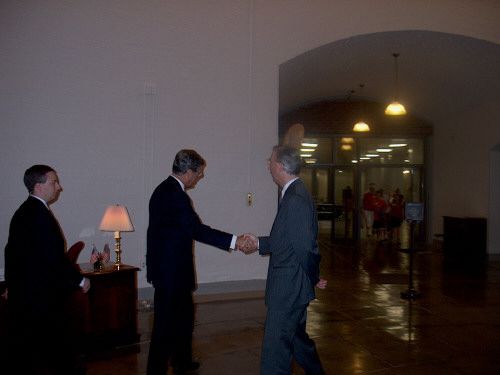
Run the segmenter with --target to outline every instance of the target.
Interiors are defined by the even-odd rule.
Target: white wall
[[[479,108],[468,108],[465,112],[456,107],[454,111],[448,111],[448,118],[437,119],[433,138],[433,168],[431,193],[433,201],[433,227],[436,233],[442,233],[442,216],[452,216],[489,217],[489,211],[495,208],[489,205],[496,204],[496,210],[500,211],[499,202],[490,202],[490,150],[500,141],[500,115],[498,111],[498,98],[491,98],[490,102]]]
[[[178,149],[188,147],[196,148],[208,161],[206,177],[192,194],[197,211],[206,223],[233,232],[252,231],[262,234],[268,232],[275,213],[276,191],[266,169],[265,161],[277,137],[278,95],[278,65],[294,56],[327,43],[354,35],[389,30],[423,29],[468,35],[496,42],[500,39],[496,1],[450,1],[429,2],[403,1],[306,1],[292,0],[140,1],[136,0],[104,1],[25,1],[3,0],[0,4],[0,139],[2,183],[0,190],[0,243],[5,244],[10,217],[26,195],[21,181],[24,170],[33,163],[48,163],[57,169],[65,190],[54,207],[70,243],[80,239],[100,246],[113,238],[100,234],[96,229],[106,204],[121,203],[129,208],[136,231],[123,234],[123,262],[139,266],[143,264],[147,218],[147,202],[154,187],[169,173],[173,156]],[[197,243],[196,256],[199,282],[265,278],[267,261],[256,256],[229,255]],[[433,153],[437,165],[433,173],[438,176],[444,167],[439,158],[450,159],[451,149]],[[472,196],[483,213],[487,194]],[[489,143],[483,140],[472,145],[481,156]],[[255,193],[254,207],[246,207],[246,192]],[[444,190],[434,183],[435,202],[440,201]],[[139,287],[147,286],[142,272]],[[478,183],[482,185],[486,177],[481,172]],[[88,246],[81,259],[88,258]],[[465,120],[460,126],[470,126]]]
[[[96,228],[107,204],[122,203],[129,208],[136,231],[122,234],[123,259],[125,263],[141,266],[144,260],[147,222],[147,202],[154,187],[169,174],[174,154],[183,147],[196,148],[208,161],[206,177],[191,195],[200,215],[209,225],[237,233],[247,230],[262,231],[268,229],[273,218],[276,194],[271,180],[267,174],[265,160],[277,138],[276,127],[261,124],[254,130],[250,125],[250,96],[251,68],[249,8],[247,1],[218,1],[216,6],[203,2],[170,1],[166,2],[119,1],[113,2],[1,2],[0,35],[2,80],[0,85],[2,172],[5,178],[0,194],[1,200],[0,237],[5,245],[10,217],[26,195],[22,182],[22,174],[32,163],[46,163],[57,168],[64,190],[59,201],[53,207],[65,231],[69,244],[82,238],[88,245],[79,261],[88,259],[92,241],[101,248],[106,241],[113,242],[111,234],[102,235]],[[198,276],[199,282],[265,278],[266,259],[226,253],[200,245],[197,249]],[[246,194],[250,191],[255,193],[254,207],[246,207]],[[248,140],[258,129],[259,145],[252,147]],[[250,174],[254,152],[258,164],[253,168],[261,172]],[[143,274],[139,286],[145,286]],[[253,174],[261,180],[257,183],[253,179]]]

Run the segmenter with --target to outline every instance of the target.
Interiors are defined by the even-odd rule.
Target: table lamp
[[[102,231],[109,231],[114,232],[115,244],[115,250],[116,256],[115,267],[119,269],[121,264],[121,248],[120,239],[121,241],[120,232],[123,231],[128,232],[135,231],[131,221],[126,206],[116,205],[112,205],[107,207],[100,224],[99,229]]]

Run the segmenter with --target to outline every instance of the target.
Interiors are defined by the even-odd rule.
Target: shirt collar
[[[283,198],[286,191],[291,184],[299,178],[300,177],[296,177],[294,178],[289,181],[283,186],[281,194],[281,198]]]
[[[170,176],[173,177],[180,185],[183,191],[185,191],[185,187],[182,181],[175,176],[173,175]]]
[[[49,208],[49,207],[47,203],[48,202],[46,202],[41,198],[35,195],[31,194],[30,195],[30,196],[37,199],[43,203],[46,207],[48,210]]]

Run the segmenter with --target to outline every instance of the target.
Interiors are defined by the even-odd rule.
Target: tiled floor
[[[420,251],[415,258],[414,286],[422,294],[421,298],[411,302],[400,298],[400,293],[408,288],[408,255],[393,247],[366,241],[360,248],[332,245],[325,237],[319,242],[323,256],[321,274],[329,280],[328,289],[318,292],[318,299],[310,305],[308,332],[315,340],[327,374],[405,374],[500,374],[500,259],[491,257],[487,264],[445,265],[441,253],[430,250]],[[197,306],[197,320],[194,337],[194,350],[202,365],[198,373],[204,375],[238,374],[243,375],[258,374],[261,341],[265,314],[263,299],[258,296],[254,298],[203,303]],[[112,353],[105,353],[100,357],[89,358],[88,375],[118,374],[123,375],[144,374],[152,319],[151,311],[143,308],[140,314],[141,344],[134,348],[123,348]],[[294,364],[294,374],[303,374],[303,370]]]

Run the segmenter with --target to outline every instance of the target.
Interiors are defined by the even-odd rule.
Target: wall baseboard
[[[246,299],[263,298],[265,290],[266,280],[260,279],[251,280],[229,281],[199,284],[197,289],[194,293],[194,299],[195,303],[202,303],[218,301],[222,301],[242,299]],[[154,287],[147,287],[138,289],[138,297],[139,301],[152,301],[154,298]]]

